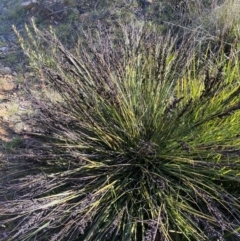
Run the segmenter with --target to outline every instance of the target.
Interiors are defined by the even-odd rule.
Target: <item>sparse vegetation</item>
[[[69,48],[69,42],[64,45],[56,34],[62,27],[55,31],[53,26],[46,30],[36,25],[33,20],[31,27],[27,26],[24,37],[14,28],[22,49],[29,59],[31,68],[44,83],[44,87],[37,94],[30,84],[28,91],[33,111],[28,123],[32,127],[20,138],[9,142],[8,149],[15,149],[14,156],[9,156],[9,164],[0,168],[7,173],[1,180],[0,195],[7,197],[0,209],[0,225],[8,228],[6,241],[56,241],[121,241],[237,241],[240,237],[240,134],[240,107],[239,20],[230,15],[237,15],[239,8],[237,1],[195,1],[185,0],[180,7],[179,1],[157,1],[134,17],[118,9],[113,14],[116,18],[100,21],[100,8],[118,6],[114,1],[81,1],[89,8],[94,8],[98,27],[79,27],[74,47]],[[71,7],[80,7],[76,1],[64,1]],[[160,21],[155,11],[160,9],[165,14]],[[135,1],[123,1],[134,7],[138,6]],[[118,17],[126,15],[127,20],[120,21]],[[235,11],[225,11],[227,6]],[[110,13],[105,9],[101,14]],[[72,23],[76,20],[70,16]]]
[[[15,137],[11,140],[12,141],[7,142],[3,145],[4,149],[6,149],[8,152],[13,151],[19,148],[24,141],[23,138],[17,136]]]

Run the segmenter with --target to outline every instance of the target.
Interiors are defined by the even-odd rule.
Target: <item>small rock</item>
[[[9,13],[9,12],[8,8],[4,7],[3,7],[1,11],[2,14],[5,15]]]
[[[31,0],[29,1],[23,2],[22,1],[21,6],[27,9],[33,9],[31,8],[36,7],[37,3],[37,0]]]
[[[24,78],[29,79],[27,78],[35,77],[35,73],[33,72],[25,72],[24,74]]]
[[[142,0],[141,3],[143,8],[147,8],[149,6],[153,3],[153,0]]]
[[[12,71],[11,68],[7,67],[0,67],[0,74],[3,75],[7,75],[11,74]]]
[[[8,48],[9,47],[1,47],[0,50],[0,52],[7,52]]]
[[[2,42],[4,42],[5,44],[6,40],[5,37],[1,35],[0,37]]]
[[[80,14],[79,18],[80,22],[84,22],[87,21],[89,17],[89,13],[82,13],[84,14]]]
[[[2,234],[3,238],[7,238],[8,236],[6,232],[3,232]]]

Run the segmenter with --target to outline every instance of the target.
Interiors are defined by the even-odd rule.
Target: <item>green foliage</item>
[[[114,38],[114,28],[101,26],[101,31],[85,35],[87,42],[78,41],[74,54],[67,50],[52,32],[41,31],[33,24],[34,33],[27,29],[29,42],[18,35],[22,48],[30,58],[32,67],[45,77],[47,88],[58,93],[60,97],[57,101],[43,93],[40,97],[32,96],[34,109],[39,113],[30,120],[34,131],[28,134],[34,141],[30,143],[24,155],[26,164],[25,172],[11,174],[11,180],[4,187],[5,192],[14,194],[14,198],[5,202],[8,208],[0,208],[4,225],[16,223],[7,240],[93,240],[166,241],[199,240],[238,240],[240,223],[239,219],[240,213],[239,189],[240,185],[240,143],[239,60],[234,50],[228,60],[223,53],[211,57],[208,53],[202,58],[198,57],[191,45],[192,41],[191,37],[181,41],[181,46],[177,45],[178,38],[173,38],[169,35],[163,37],[139,23],[127,25],[119,24],[122,31],[119,38]]]

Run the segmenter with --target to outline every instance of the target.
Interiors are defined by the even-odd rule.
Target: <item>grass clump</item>
[[[240,175],[239,102],[239,60],[235,54],[226,62],[223,56],[214,56],[214,62],[207,59],[196,59],[191,44],[191,38],[182,42],[181,48],[176,48],[177,38],[159,36],[155,31],[149,33],[144,26],[133,24],[122,27],[122,36],[116,40],[111,34],[112,30],[102,27],[93,40],[90,35],[86,35],[88,45],[82,45],[80,40],[73,55],[58,40],[55,35],[38,29],[33,25],[34,33],[28,32],[30,42],[23,42],[20,35],[19,39],[26,54],[30,57],[33,68],[45,76],[46,86],[59,94],[58,99],[54,100],[47,96],[32,97],[37,115],[30,120],[34,131],[28,133],[28,147],[22,155],[25,159],[23,170],[11,174],[1,191],[8,194],[8,201],[0,208],[2,225],[14,227],[8,235],[8,240],[117,240],[141,241],[186,240],[238,240],[240,223],[240,203],[239,199]]]

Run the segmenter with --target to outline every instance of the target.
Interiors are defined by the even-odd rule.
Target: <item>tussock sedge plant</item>
[[[41,31],[33,24],[32,32],[27,28],[29,41],[25,40],[17,33],[23,49],[30,59],[32,68],[44,75],[47,88],[58,93],[60,97],[54,100],[43,95],[32,96],[33,104],[36,112],[31,121],[33,131],[28,133],[29,138],[26,150],[22,150],[22,168],[8,176],[2,190],[8,198],[0,208],[2,226],[12,227],[6,240],[25,240],[114,241],[164,241],[239,240],[240,236],[240,157],[240,110],[239,60],[234,53],[231,59],[215,56],[215,61],[210,61],[208,56],[196,59],[194,51],[191,47],[191,38],[182,42],[182,46],[176,47],[177,38],[159,36],[155,31],[148,33],[144,26],[132,25],[122,26],[122,37],[116,40],[111,33],[111,29],[101,29],[92,39],[91,34],[86,35],[87,45],[79,41],[75,51],[69,51],[61,44],[53,33]],[[8,166],[16,169],[16,163],[12,162]]]

